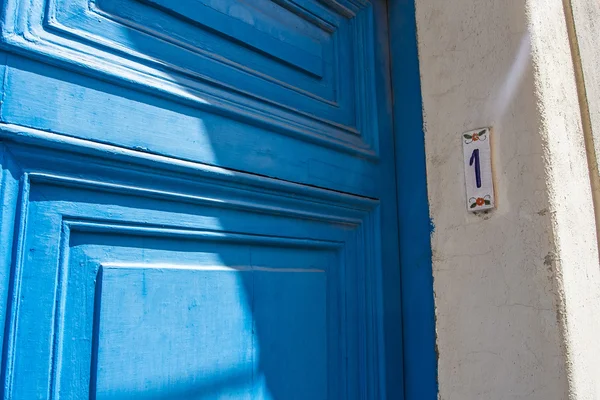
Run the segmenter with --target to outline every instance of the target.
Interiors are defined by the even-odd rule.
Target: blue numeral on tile
[[[475,168],[476,184],[477,188],[481,188],[482,184],[481,183],[481,171],[480,166],[479,149],[474,149],[471,156],[469,165],[472,166],[474,162],[475,164]]]

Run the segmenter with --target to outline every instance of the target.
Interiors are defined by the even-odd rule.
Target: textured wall
[[[563,267],[568,358],[571,371],[573,397],[579,399],[600,399],[600,393],[600,296],[600,270],[597,263],[589,257],[574,255],[572,263]],[[598,42],[600,35],[600,3],[596,0],[565,0],[565,11],[570,31],[574,67],[576,72],[581,108],[581,115],[587,147],[587,153],[596,209],[596,232],[600,215],[600,177],[598,173],[598,161],[600,157],[600,48]],[[577,212],[565,213],[569,219],[567,224],[557,221],[558,227],[563,229],[566,239],[572,238],[581,241],[585,238],[592,240],[593,236],[589,230],[588,219],[592,218],[589,211],[591,203],[589,197],[582,198],[582,204],[586,204],[587,214],[584,209]],[[571,205],[572,198],[563,199],[566,208]],[[582,252],[584,256],[589,253],[585,245],[581,243]],[[567,181],[575,186],[577,180]],[[572,186],[573,191],[581,188]]]
[[[432,237],[436,306],[440,398],[444,400],[497,399],[565,399],[575,392],[576,370],[582,359],[575,354],[580,349],[572,342],[576,322],[585,317],[577,308],[583,306],[587,295],[576,292],[584,274],[596,279],[598,264],[593,208],[576,85],[563,7],[561,0],[530,0],[526,2],[491,0],[476,2],[469,0],[416,0],[426,142],[429,200],[435,231]],[[475,215],[466,212],[460,132],[484,126],[493,126],[493,150],[496,184],[497,210],[487,214]]]

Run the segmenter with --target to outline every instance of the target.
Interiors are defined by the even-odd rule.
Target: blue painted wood
[[[300,2],[300,7],[289,1],[279,1],[278,20],[289,18],[291,13],[309,21],[321,30],[328,32],[326,41],[336,48],[323,51],[324,65],[332,65],[330,72],[320,79],[308,76],[296,76],[298,71],[286,63],[276,62],[280,58],[266,55],[231,40],[224,40],[217,34],[215,40],[221,40],[209,47],[212,39],[204,37],[207,27],[197,24],[191,25],[174,10],[157,9],[156,4],[134,0],[124,0],[113,7],[115,13],[125,12],[134,6],[130,18],[101,10],[118,0],[106,0],[89,5],[87,0],[70,0],[52,1],[32,0],[21,18],[11,11],[22,0],[7,0],[5,42],[29,55],[67,62],[70,67],[117,81],[120,85],[131,83],[144,86],[147,90],[164,92],[181,102],[192,102],[194,106],[252,120],[292,134],[310,138],[371,157],[378,155],[378,138],[377,102],[371,86],[372,72],[375,68],[372,8],[368,2],[349,1],[346,8],[334,1],[325,2],[329,7],[313,0]],[[320,97],[318,88],[323,86],[336,93],[335,99]],[[252,60],[257,57],[260,63],[269,65],[269,70],[257,69]],[[302,86],[306,78],[317,86]],[[200,37],[198,44],[183,43]],[[188,4],[197,6],[197,1],[187,0]],[[27,40],[16,31],[36,40]],[[295,47],[288,47],[287,52],[295,52]],[[311,36],[307,29],[301,34]],[[327,62],[326,57],[333,57],[333,61]]]
[[[368,310],[375,305],[358,294],[349,299],[345,282],[375,268],[357,244],[374,242],[376,228],[369,217],[379,202],[295,185],[277,185],[278,193],[269,192],[269,182],[242,175],[235,188],[222,185],[231,178],[224,174],[207,182],[184,183],[184,177],[162,177],[153,171],[129,172],[130,177],[106,179],[114,172],[115,164],[74,156],[59,162],[59,154],[10,145],[10,151],[24,177],[23,196],[27,222],[20,233],[25,258],[14,267],[21,283],[15,290],[14,319],[10,326],[7,374],[9,398],[80,398],[92,388],[97,398],[157,398],[180,392],[179,398],[227,396],[258,398],[359,398],[348,392],[356,382],[345,381],[349,375],[356,376],[358,365],[345,362],[345,336],[354,336],[365,317],[351,311],[366,300]],[[310,372],[296,373],[310,366]]]
[[[373,162],[342,152],[333,151],[329,148],[310,141],[291,140],[278,132],[255,126],[233,119],[191,108],[178,106],[169,101],[111,85],[100,85],[97,81],[55,70],[47,65],[37,65],[16,57],[10,61],[12,67],[5,78],[10,91],[6,95],[7,101],[1,111],[1,117],[12,123],[40,128],[90,140],[112,143],[129,148],[242,170],[320,186],[331,187],[342,191],[363,193],[375,198],[374,181],[380,179],[376,173],[379,166]],[[39,96],[17,99],[17,93],[39,93]],[[94,111],[90,112],[80,107],[81,103],[94,104]],[[47,105],[55,103],[61,111]],[[98,126],[102,126],[102,135],[98,134]],[[70,118],[61,118],[63,112]],[[217,131],[219,140],[213,139]],[[296,150],[290,152],[290,145]],[[29,110],[37,110],[34,115]]]
[[[228,398],[269,399],[403,399],[404,379],[413,362],[403,365],[402,321],[398,243],[398,212],[387,35],[387,11],[384,2],[360,0],[191,1],[133,0],[6,0],[3,5],[0,45],[3,49],[0,110],[1,216],[0,313],[4,322],[1,372],[3,399],[105,399]]]
[[[404,399],[409,400],[437,400],[437,356],[435,346],[435,324],[431,246],[430,237],[433,227],[429,215],[426,181],[424,134],[421,105],[421,98],[414,1],[408,0],[395,0],[389,2],[390,48],[392,59],[391,66],[394,96],[394,125],[396,133],[396,166],[398,183],[399,235],[402,282],[402,300],[404,355]]]

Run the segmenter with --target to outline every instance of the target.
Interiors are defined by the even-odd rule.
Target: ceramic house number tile
[[[463,143],[464,165],[466,188],[467,210],[474,212],[495,208],[495,201],[492,174],[491,154],[490,143],[490,132],[489,128],[481,128],[461,134],[461,139]]]

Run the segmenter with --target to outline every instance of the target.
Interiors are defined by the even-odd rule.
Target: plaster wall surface
[[[579,262],[571,266],[565,265],[563,271],[568,358],[572,373],[572,394],[575,399],[600,399],[600,320],[600,267],[590,256],[586,257],[585,244],[578,243],[584,250],[577,259]],[[582,124],[586,146],[590,179],[595,207],[596,235],[600,226],[600,178],[598,164],[600,154],[600,3],[592,0],[564,0],[565,12],[569,29],[575,74],[577,79]],[[557,225],[565,231],[565,235],[572,234],[578,237],[591,239],[588,224],[580,219],[590,219],[591,215],[582,210],[577,213],[571,212],[566,214],[573,217],[570,224],[557,221]],[[590,205],[590,197],[580,199],[586,204]],[[565,199],[562,203],[570,202]]]
[[[416,0],[416,9],[425,131],[430,212],[435,228],[432,240],[440,400],[499,399],[587,399],[600,398],[592,378],[599,355],[591,337],[597,332],[596,323],[588,321],[598,309],[597,289],[589,290],[593,284],[600,288],[596,232],[587,157],[565,9],[561,0],[534,0],[515,2],[502,0],[470,1]],[[497,209],[486,214],[473,214],[466,212],[461,132],[491,125]],[[584,354],[585,347],[590,346],[591,354]]]

